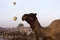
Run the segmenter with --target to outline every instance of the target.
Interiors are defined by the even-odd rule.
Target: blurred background
[[[37,16],[39,21],[42,26],[48,26],[52,21],[56,19],[60,19],[60,0],[0,0],[0,27],[8,28],[11,27],[17,27],[19,25],[17,24],[23,23],[25,27],[28,27],[30,25],[24,21],[21,20],[22,15],[26,13],[28,14],[29,13],[34,12],[32,13],[37,13]],[[14,17],[15,15],[17,19],[15,20],[17,21],[14,21]]]

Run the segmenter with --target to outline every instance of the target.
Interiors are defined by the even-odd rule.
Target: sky
[[[37,13],[37,16],[38,20],[42,26],[46,26],[50,25],[53,20],[60,19],[60,0],[0,0],[0,27],[7,27],[5,28],[13,27],[17,27],[19,25],[17,24],[23,23],[25,27],[26,26],[30,26],[29,25],[27,22],[23,21],[22,21],[21,17],[22,19],[22,15],[24,15],[26,13],[32,13],[30,12],[35,13]],[[17,18],[17,21],[14,21],[13,18],[15,16],[17,16],[18,20]],[[13,5],[13,2],[16,2],[16,5]]]

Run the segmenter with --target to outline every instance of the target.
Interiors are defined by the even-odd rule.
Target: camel
[[[42,40],[60,40],[60,20],[56,20],[51,23],[48,27],[44,28],[42,27],[38,20],[36,16],[38,14],[36,13],[28,13],[30,14],[25,14],[22,16],[22,20],[28,22],[26,23],[30,24],[32,30],[35,32],[37,40],[39,40],[39,38],[42,38]]]

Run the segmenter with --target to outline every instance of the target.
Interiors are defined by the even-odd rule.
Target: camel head
[[[36,18],[36,13],[31,13],[27,14],[24,14],[22,17],[23,22],[24,21],[27,21],[28,23],[33,22]]]

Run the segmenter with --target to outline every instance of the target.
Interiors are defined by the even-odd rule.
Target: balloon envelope
[[[14,5],[16,5],[16,2],[13,2]]]
[[[17,19],[17,17],[15,16],[13,18],[15,22]]]

